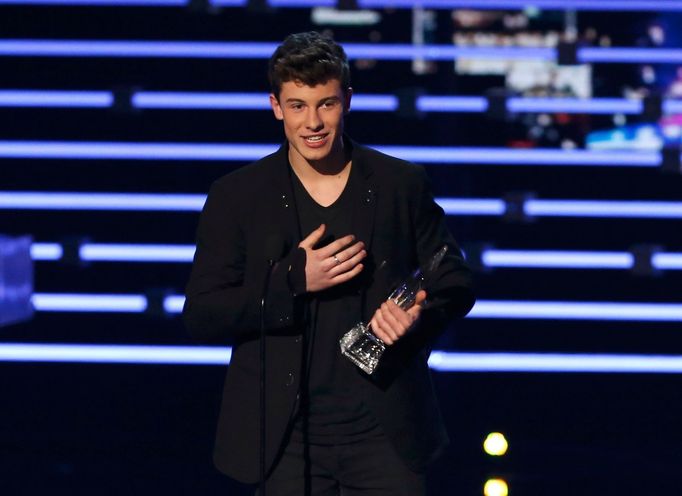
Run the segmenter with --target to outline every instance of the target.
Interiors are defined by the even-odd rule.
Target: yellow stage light
[[[489,433],[483,444],[484,451],[488,454],[492,456],[501,456],[505,454],[508,449],[508,443],[505,437],[502,433],[496,432]]]
[[[490,479],[485,483],[484,490],[484,496],[508,496],[508,488],[507,484],[504,480],[500,479]]]

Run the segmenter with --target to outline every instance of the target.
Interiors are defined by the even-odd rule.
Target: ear
[[[273,111],[274,115],[277,120],[283,120],[283,112],[279,102],[276,96],[272,93],[269,96],[270,104]]]
[[[351,100],[353,92],[352,88],[348,87],[346,90],[345,94],[344,109],[344,115],[349,113],[350,112],[351,104]]]

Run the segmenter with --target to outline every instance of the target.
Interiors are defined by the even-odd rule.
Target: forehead
[[[341,87],[341,82],[337,79],[332,79],[324,83],[310,86],[300,81],[288,81],[281,84],[279,98],[282,102],[293,99],[307,101],[318,101],[325,98],[336,97],[343,98],[344,92]]]

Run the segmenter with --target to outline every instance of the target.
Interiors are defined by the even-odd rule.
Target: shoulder
[[[249,187],[251,190],[261,184],[266,184],[271,181],[276,171],[286,165],[286,161],[283,162],[282,155],[282,149],[230,172],[216,179],[211,186],[211,190],[228,191],[245,194],[249,194]]]
[[[354,159],[357,158],[361,164],[379,177],[383,181],[399,183],[403,182],[412,183],[416,181],[426,181],[427,179],[425,170],[423,166],[419,165],[367,146],[353,143],[354,149]]]

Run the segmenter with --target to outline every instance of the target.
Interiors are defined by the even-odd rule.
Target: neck
[[[291,166],[300,178],[307,178],[312,180],[319,179],[323,179],[328,176],[340,176],[345,174],[349,168],[351,161],[347,154],[345,147],[341,146],[323,160],[317,161],[310,161],[300,156],[293,156],[291,147],[290,146],[288,156]]]

